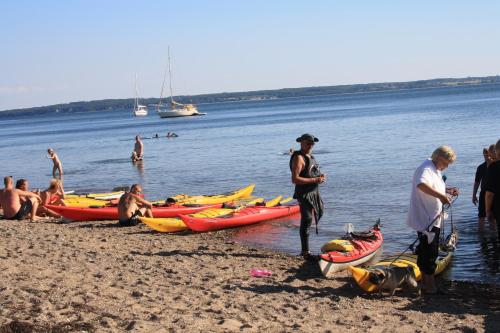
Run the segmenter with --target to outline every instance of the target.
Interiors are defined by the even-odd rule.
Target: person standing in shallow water
[[[495,146],[495,150],[496,154],[495,159],[488,167],[487,172],[485,202],[486,217],[491,220],[496,220],[497,225],[497,229],[499,240],[500,238],[500,172],[500,140],[498,140]]]
[[[447,194],[454,195],[458,195],[460,191],[456,188],[446,188],[446,186],[441,172],[457,159],[454,152],[449,146],[440,146],[432,153],[431,158],[424,161],[415,171],[413,177],[411,197],[407,220],[407,225],[416,231],[418,236],[419,242],[417,249],[417,264],[422,274],[422,289],[424,293],[431,294],[435,294],[439,292],[435,282],[434,275],[436,268],[436,261],[439,251],[439,238],[443,222],[443,216],[442,212],[443,204],[450,204],[451,202]]]
[[[318,258],[312,255],[309,250],[309,231],[314,218],[316,222],[316,231],[318,222],[323,215],[324,205],[319,192],[319,184],[326,182],[326,175],[321,173],[317,162],[311,153],[314,145],[319,139],[310,134],[304,134],[295,140],[301,144],[301,149],[292,153],[290,160],[290,167],[292,175],[291,179],[293,184],[295,184],[294,198],[298,200],[300,206],[301,218],[300,228],[301,250],[301,256],[306,260],[315,260]]]
[[[138,134],[135,138],[135,142],[134,149],[131,156],[132,162],[143,160],[143,149],[144,151],[143,143],[139,135]]]
[[[485,191],[484,189],[486,184],[487,164],[489,161],[489,153],[487,148],[484,148],[483,151],[484,162],[477,167],[473,189],[472,201],[474,205],[478,205],[478,216],[481,220],[486,216],[485,209]],[[480,188],[479,200],[478,201],[477,192]]]
[[[48,148],[47,152],[48,152],[47,158],[51,159],[53,162],[53,170],[52,172],[53,178],[57,178],[56,175],[56,171],[60,172],[59,173],[59,179],[62,179],[63,177],[63,171],[62,164],[54,150],[52,148]]]

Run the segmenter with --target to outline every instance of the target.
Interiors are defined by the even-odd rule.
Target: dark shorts
[[[119,220],[119,225],[122,226],[134,226],[140,223],[140,219],[139,218],[143,216],[140,210],[137,210],[129,219],[125,220]]]
[[[435,236],[432,242],[429,244],[427,240],[427,235],[419,232],[418,235],[419,240],[419,244],[417,248],[417,254],[418,256],[417,261],[417,265],[423,274],[434,275],[437,266],[436,261],[438,257],[439,251],[439,244],[440,228],[433,227],[431,231],[435,233]]]
[[[27,216],[31,213],[32,205],[33,207],[31,200],[27,199],[26,201],[22,203],[20,208],[16,215],[9,219],[14,220],[22,220],[27,218]]]

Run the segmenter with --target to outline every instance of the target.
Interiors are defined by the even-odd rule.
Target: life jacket
[[[315,159],[313,155],[308,156],[300,150],[294,152],[291,157],[289,163],[290,170],[292,170],[292,164],[294,159],[299,155],[303,157],[305,162],[305,166],[298,176],[305,178],[310,178],[319,177],[321,173],[318,164]],[[315,183],[316,184],[296,184],[295,187],[294,198],[296,199],[302,197],[304,194],[315,191],[317,190],[319,185]]]

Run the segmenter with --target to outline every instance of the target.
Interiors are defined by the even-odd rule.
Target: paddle
[[[265,207],[273,207],[278,205],[282,199],[282,196],[279,196],[265,203]]]
[[[293,200],[293,198],[291,197],[287,197],[289,198],[286,198],[280,201],[279,203],[282,205],[289,202]]]

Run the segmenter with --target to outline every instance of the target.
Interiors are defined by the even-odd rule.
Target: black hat
[[[310,134],[306,133],[307,134],[304,134],[295,140],[298,142],[307,141],[315,142],[319,142],[319,139],[314,136]]]

